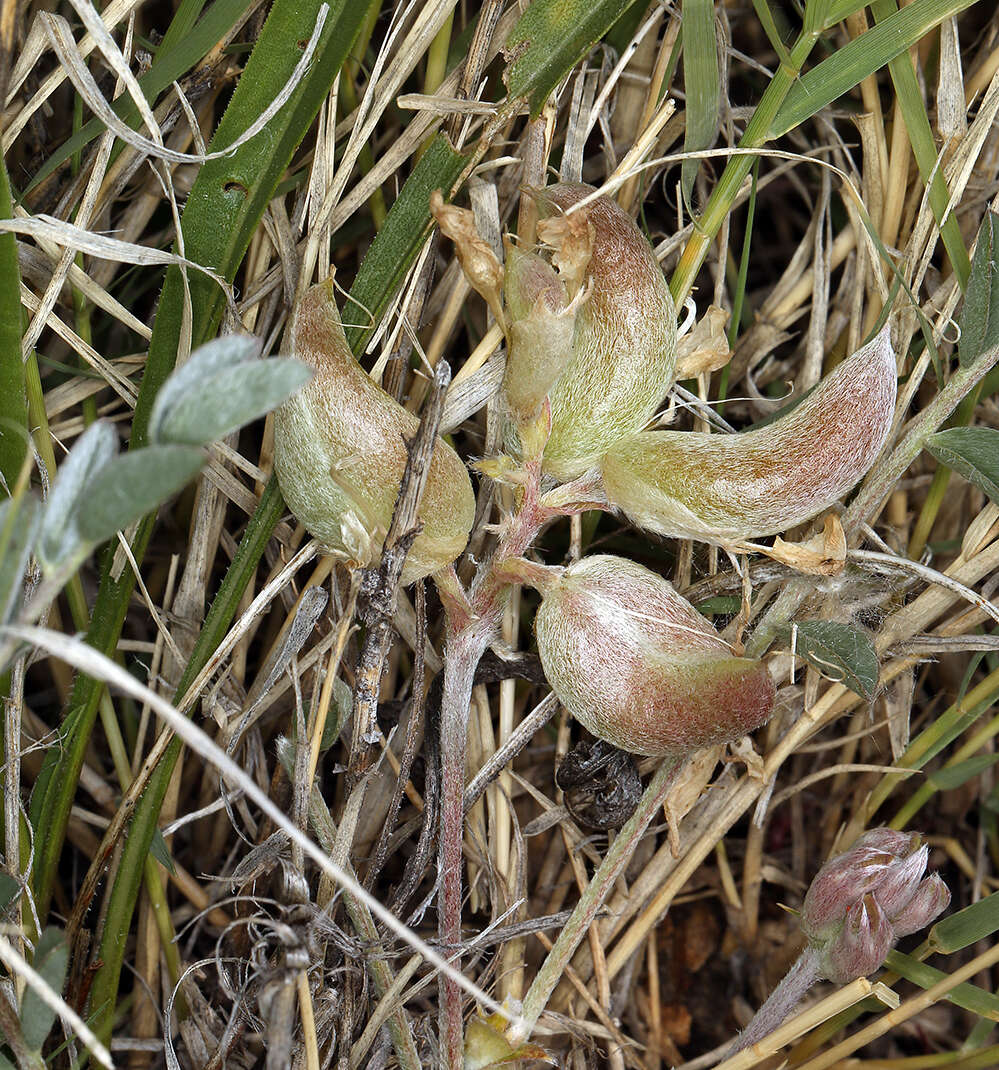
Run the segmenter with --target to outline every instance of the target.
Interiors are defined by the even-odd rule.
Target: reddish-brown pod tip
[[[763,662],[735,656],[706,619],[663,578],[630,560],[608,555],[592,555],[573,564],[546,588],[535,623],[539,652],[548,679],[563,705],[593,734],[627,751],[650,756],[683,755],[705,746],[736,739],[764,723],[771,716],[775,695],[775,683]]]

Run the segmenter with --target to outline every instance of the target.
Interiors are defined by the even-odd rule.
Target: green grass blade
[[[874,27],[837,50],[802,76],[789,91],[771,127],[770,137],[778,137],[790,131],[851,90],[864,79],[910,48],[942,21],[972,5],[977,0],[915,0],[900,11],[897,10]]]
[[[466,163],[465,157],[454,151],[443,135],[434,139],[407,180],[361,265],[343,312],[347,340],[355,354],[360,354],[422,244],[430,225],[429,198],[433,190],[440,189],[446,198]]]
[[[899,11],[894,0],[876,0],[870,5],[878,22],[874,27],[849,42],[800,78],[788,94],[771,127],[771,136],[778,137],[799,125],[858,85],[861,80],[888,64],[912,148],[924,182],[931,181],[930,202],[941,231],[944,243],[962,288],[966,285],[971,264],[954,215],[943,220],[949,199],[946,184],[937,167],[937,149],[910,58],[907,50],[946,19],[971,6],[977,0],[916,0]]]
[[[866,6],[867,0],[830,0],[824,13],[823,24],[825,28],[829,28],[859,11]]]
[[[943,175],[939,169],[937,145],[912,63],[907,52],[895,57],[888,65],[907,132],[923,182],[930,184],[930,205],[941,231],[941,237],[962,289],[966,288],[970,274],[970,260],[956,216],[952,212],[945,217],[949,201],[949,192]],[[898,15],[903,15],[909,8],[899,11],[895,0],[876,0],[870,5],[879,26]],[[928,19],[934,13],[928,12]]]
[[[682,39],[684,83],[686,98],[684,152],[693,152],[708,149],[714,141],[718,127],[720,84],[717,46],[715,32],[713,0],[685,0],[682,13]],[[681,170],[683,198],[689,204],[700,161],[696,160],[684,160]]]
[[[0,498],[12,492],[26,457],[29,442],[27,405],[21,349],[22,327],[20,299],[20,279],[15,236],[11,234],[0,235],[0,477]],[[10,189],[5,165],[0,157],[0,217],[10,218],[12,214]]]
[[[999,893],[994,893],[942,919],[933,926],[927,938],[927,944],[930,950],[941,953],[952,954],[989,937],[999,930]]]
[[[893,950],[888,955],[885,965],[900,976],[924,989],[928,989],[946,979],[948,975],[944,972],[919,961],[911,956]],[[979,987],[968,983],[962,983],[954,988],[944,997],[952,1003],[975,1014],[994,1021],[999,1020],[999,998]]]
[[[535,0],[516,23],[507,41],[506,50],[515,57],[507,72],[506,81],[511,98],[528,98],[533,118],[538,116],[546,98],[578,61],[637,0]]]
[[[788,50],[787,46],[782,38],[772,10],[766,0],[752,0],[754,9],[762,27],[777,56],[783,60],[787,56]]]
[[[166,56],[186,38],[194,30],[204,8],[206,0],[181,0],[176,12],[155,53],[156,57]]]

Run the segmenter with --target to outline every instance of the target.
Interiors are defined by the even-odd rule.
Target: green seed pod
[[[774,681],[764,663],[735,656],[710,625],[665,579],[632,561],[609,555],[594,555],[571,565],[545,589],[535,624],[539,653],[548,679],[563,705],[594,735],[622,749],[645,756],[686,755],[698,748],[736,739],[764,723],[771,716],[775,695]]]
[[[869,469],[884,445],[892,423],[896,393],[896,366],[887,328],[828,375],[788,414],[763,427],[730,435],[669,431],[647,432],[615,442],[600,464],[607,498],[639,526],[667,536],[727,542],[775,534],[809,520],[841,499]]]
[[[648,242],[634,223],[610,198],[601,197],[566,218],[561,213],[593,191],[589,186],[567,182],[534,193],[542,219],[538,231],[553,249],[558,275],[534,254],[523,253],[507,263],[506,296],[511,328],[506,393],[511,400],[517,391],[514,383],[525,377],[531,384],[525,392],[536,399],[538,385],[561,370],[550,390],[551,430],[544,452],[543,471],[563,482],[589,471],[616,440],[639,430],[650,420],[674,380],[677,346],[675,309],[665,279]],[[546,351],[540,321],[546,317],[552,320],[551,343]],[[570,351],[564,352],[566,318],[571,316],[572,335]],[[524,317],[533,318],[518,338],[517,320]],[[549,369],[541,374],[524,370],[536,367]]]
[[[505,269],[506,295],[510,317],[509,328],[510,347],[502,387],[509,412],[521,434],[539,416],[544,400],[572,357],[577,305],[569,305],[563,283],[552,267],[538,255],[523,251],[508,242]]]
[[[416,435],[418,420],[371,380],[355,360],[348,346],[334,299],[332,279],[310,288],[300,305],[293,331],[293,354],[317,370],[311,382],[277,410],[275,424],[275,468],[283,495],[293,513],[328,551],[342,553],[362,565],[376,558],[389,526],[407,460],[405,441]],[[438,440],[418,514],[423,528],[409,552],[401,580],[408,584],[451,563],[465,547],[474,515],[474,496],[466,468],[452,448]]]

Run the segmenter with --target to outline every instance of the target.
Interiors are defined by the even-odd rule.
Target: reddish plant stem
[[[440,718],[442,791],[438,856],[439,938],[453,965],[458,968],[461,936],[463,808],[467,723],[475,670],[485,650],[499,635],[502,616],[512,579],[500,567],[506,560],[524,555],[544,524],[558,514],[540,505],[540,464],[525,465],[526,479],[517,511],[505,522],[497,549],[477,575],[466,598],[457,587],[453,572],[436,576],[448,622]],[[440,1035],[442,1063],[450,1070],[462,1070],[464,1054],[461,994],[455,983],[440,977]]]
[[[725,1055],[726,1060],[742,1050],[759,1042],[777,1029],[790,1016],[807,992],[821,977],[818,953],[809,946],[800,955],[784,978],[758,1010],[746,1028]]]

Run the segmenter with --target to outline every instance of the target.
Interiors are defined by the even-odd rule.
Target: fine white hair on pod
[[[883,448],[889,434],[895,406],[897,381],[895,358],[887,326],[876,337],[832,371],[788,413],[761,427],[729,435],[676,431],[652,431],[630,436],[613,445],[600,463],[606,497],[638,525],[663,535],[721,543],[776,534],[811,519],[841,499],[867,472]]]
[[[764,663],[737,656],[703,616],[662,577],[630,560],[610,555],[593,555],[570,565],[545,593],[535,623],[539,653],[548,679],[564,706],[594,735],[624,750],[652,756],[683,756],[703,746],[736,739],[768,720],[773,708],[776,687]]]

